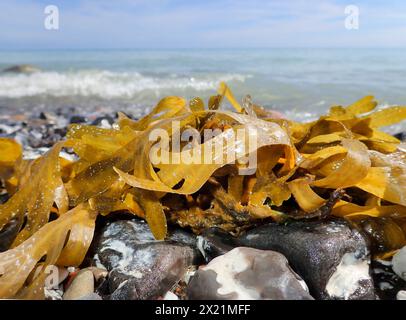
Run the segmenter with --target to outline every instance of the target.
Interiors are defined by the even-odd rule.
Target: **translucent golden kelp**
[[[105,215],[119,211],[126,211],[147,220],[156,239],[165,239],[168,223],[175,223],[199,233],[205,228],[216,226],[235,234],[261,222],[283,222],[292,219],[323,219],[331,214],[350,220],[360,229],[372,224],[377,232],[370,232],[371,237],[378,233],[376,255],[391,252],[406,244],[406,156],[397,139],[378,129],[406,118],[406,107],[397,106],[373,112],[377,104],[370,95],[347,107],[335,106],[324,116],[315,121],[305,124],[274,117],[272,113],[252,103],[251,98],[247,96],[240,105],[225,84],[221,84],[218,94],[210,98],[206,109],[201,98],[192,99],[189,103],[181,97],[166,97],[150,113],[138,121],[121,114],[112,129],[76,124],[71,126],[65,140],[58,143],[43,156],[33,161],[23,160],[21,147],[10,139],[0,139],[0,177],[11,198],[0,207],[0,230],[6,228],[11,221],[18,221],[19,230],[9,250],[0,254],[0,297],[42,298],[47,265],[80,266],[92,240],[97,214]],[[172,143],[189,129],[194,129],[196,141],[182,140],[178,148]],[[78,158],[73,162],[60,158],[59,153],[64,148],[71,148]],[[164,148],[165,134],[156,140],[150,138],[157,132],[166,132],[168,147]],[[228,100],[235,111],[227,111],[221,108],[221,104]],[[202,139],[207,129],[217,132],[209,140]],[[156,161],[165,156],[171,161]],[[247,161],[253,155],[254,163]]]

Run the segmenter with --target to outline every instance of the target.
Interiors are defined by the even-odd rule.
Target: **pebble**
[[[94,276],[92,271],[88,270],[82,270],[75,277],[70,285],[65,292],[63,296],[63,300],[77,300],[85,297],[93,293],[95,288],[94,287]]]
[[[96,282],[97,282],[107,277],[108,273],[108,272],[105,268],[92,267],[85,268],[93,273]]]
[[[293,269],[306,281],[313,297],[317,299],[375,299],[374,284],[369,271],[370,257],[366,239],[356,230],[350,227],[348,223],[340,219],[336,219],[329,221],[297,221],[282,225],[273,223],[268,224],[252,229],[238,238],[234,238],[218,230],[208,229],[199,240],[199,248],[205,252],[206,259],[210,260],[216,255],[216,251],[222,252],[231,247],[243,246],[266,250],[271,250],[279,252],[285,255]]]
[[[238,245],[238,240],[229,235],[229,234],[218,228],[210,228],[204,231],[201,235],[197,237],[197,246],[204,258],[207,263],[211,260],[216,257],[224,254],[231,250]]]
[[[66,280],[69,275],[69,272],[67,268],[63,267],[58,267],[58,285],[59,285]]]
[[[79,124],[88,122],[88,119],[84,116],[78,115],[74,115],[72,116],[71,116],[70,120],[70,124]]]
[[[24,151],[24,156],[27,159],[35,159],[43,154],[43,149],[46,148],[48,149],[66,136],[68,125],[75,123],[91,125],[96,125],[103,128],[111,129],[116,119],[106,113],[101,116],[97,113],[85,115],[75,114],[76,108],[66,108],[54,111],[56,112],[46,111],[26,112],[20,115],[11,115],[0,117],[0,137],[4,137],[13,138],[23,145]],[[109,113],[114,114],[112,109]]]
[[[163,296],[163,300],[179,300],[178,296],[175,294],[169,291]]]
[[[42,70],[38,67],[31,65],[27,64],[23,64],[21,65],[15,65],[2,70],[2,72],[9,73],[28,74],[41,71]]]
[[[403,142],[406,142],[406,132],[401,132],[394,135],[397,139],[398,139]]]
[[[98,117],[90,123],[93,125],[98,126],[99,126],[107,128],[111,128],[115,121],[111,116],[107,115],[99,117]]]
[[[404,280],[406,281],[406,246],[405,246],[400,250],[393,256],[392,263],[392,267],[394,272],[400,277]]]
[[[201,300],[216,300],[220,299],[231,300],[312,300],[307,287],[303,280],[291,269],[286,258],[281,254],[277,252],[268,250],[261,250],[243,247],[237,247],[225,254],[214,258],[208,265],[200,267],[189,283],[187,290],[188,299]]]
[[[109,273],[107,280],[109,298],[115,300],[128,299],[132,300],[141,299],[154,299],[164,295],[168,291],[182,278],[187,271],[189,266],[198,263],[201,258],[200,254],[196,247],[196,240],[195,236],[179,229],[171,230],[166,241],[156,241],[145,222],[138,219],[131,220],[121,220],[109,223],[103,228],[94,244],[95,252],[93,259],[95,265],[105,267]]]
[[[374,280],[375,286],[375,290],[378,296],[382,300],[392,300],[396,299],[396,295],[398,291],[402,289],[406,289],[406,282],[394,273],[392,269],[392,265],[390,261],[374,260],[371,262],[372,276]]]
[[[397,300],[406,300],[406,291],[399,291],[397,295]]]

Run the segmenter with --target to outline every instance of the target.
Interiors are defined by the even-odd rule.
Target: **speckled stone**
[[[310,295],[307,287],[303,280],[291,269],[286,258],[281,254],[277,252],[243,247],[238,247],[223,255],[217,257],[211,261],[208,265],[201,267],[192,278],[187,289],[187,294],[189,299],[199,299],[209,300],[213,299],[240,300],[244,299],[265,300],[309,300],[313,299]]]
[[[153,299],[163,295],[173,287],[182,277],[189,266],[194,264],[201,260],[200,254],[196,247],[196,240],[195,236],[179,229],[170,231],[167,241],[156,241],[150,231],[149,227],[144,221],[136,219],[134,220],[121,220],[110,223],[102,229],[100,235],[95,244],[96,249],[93,259],[95,265],[104,267],[109,271],[108,282],[108,290],[111,299]]]
[[[276,251],[285,255],[293,269],[303,278],[308,285],[312,296],[318,299],[375,299],[374,284],[369,272],[370,259],[367,241],[361,233],[349,225],[346,221],[338,219],[327,221],[297,221],[282,225],[273,223],[264,225],[247,232],[237,239],[218,230],[208,229],[199,240],[199,247],[208,260],[221,253],[234,247],[241,246],[251,247],[259,249]],[[339,282],[343,283],[340,289],[332,284]],[[345,273],[348,281],[342,281]],[[354,278],[355,273],[360,276],[358,280]]]
[[[400,250],[393,256],[392,263],[394,272],[400,277],[404,280],[406,281],[406,246],[405,246]]]

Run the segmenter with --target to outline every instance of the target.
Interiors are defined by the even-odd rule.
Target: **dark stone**
[[[71,116],[70,120],[70,124],[79,124],[88,122],[88,119],[86,117],[79,115],[74,115],[72,116]]]
[[[394,135],[397,139],[398,139],[403,142],[406,142],[406,132],[401,132]]]
[[[137,249],[134,255],[134,258],[131,263],[130,271],[120,268],[115,268],[111,271],[110,276],[109,288],[112,293],[111,299],[116,300],[128,299],[133,300],[138,300],[153,299],[163,295],[175,285],[182,277],[185,273],[188,266],[193,264],[193,249],[187,246],[163,243]],[[149,260],[145,260],[147,256]]]
[[[2,230],[0,230],[0,252],[3,252],[8,250],[16,237],[20,227],[20,225],[17,220],[13,220],[4,226]]]
[[[127,112],[120,111],[120,113],[124,114],[127,117],[134,120],[139,120],[131,114]],[[118,112],[115,112],[114,115],[114,119],[118,119]]]
[[[4,194],[0,194],[0,204],[3,204],[8,201],[10,197],[8,193],[2,193]]]
[[[97,126],[101,125],[102,121],[105,120],[111,125],[114,124],[115,121],[114,120],[111,116],[107,115],[103,115],[105,116],[97,117],[94,121],[93,120],[91,124]]]
[[[65,137],[67,132],[67,128],[65,127],[61,128],[54,128],[53,131],[55,135],[59,135],[59,137]]]
[[[204,231],[197,239],[197,245],[204,258],[207,264],[209,262],[214,258],[224,254],[231,250],[238,245],[238,241],[228,233],[218,228],[209,228]]]
[[[153,299],[163,295],[179,281],[185,273],[188,267],[201,261],[201,256],[196,247],[196,240],[195,236],[179,229],[171,230],[166,241],[156,241],[150,231],[148,225],[143,221],[135,219],[114,221],[108,224],[101,230],[101,234],[94,243],[94,263],[103,265],[109,272],[108,281],[108,291],[111,299]]]
[[[199,300],[217,300],[221,299],[234,300],[248,299],[275,300],[312,300],[305,283],[289,266],[287,259],[280,253],[268,250],[261,250],[243,247],[233,249],[229,252],[214,259],[206,266],[201,267],[192,278],[187,288],[187,293],[188,299]]]
[[[231,299],[236,296],[232,294],[230,295],[224,294],[222,295],[218,294],[218,289],[221,289],[221,284],[218,283],[216,279],[218,274],[212,270],[207,270],[199,269],[191,279],[187,288],[187,298],[190,300],[202,300],[207,299],[214,300]]]
[[[3,70],[3,72],[22,73],[31,73],[40,71],[41,70],[37,67],[31,65],[25,64],[21,65],[18,65],[12,66]]]
[[[66,128],[58,128],[51,124],[35,125],[31,125],[29,124],[15,132],[14,136],[18,136],[19,140],[24,144],[24,147],[30,147],[35,149],[44,147],[49,148],[59,141],[63,139],[66,134],[67,130]]]
[[[397,293],[401,290],[406,290],[406,281],[399,277],[393,270],[390,262],[378,261],[373,260],[371,265],[372,271],[372,275],[374,280],[375,286],[375,290],[379,298],[383,300],[396,300]]]
[[[291,266],[305,281],[309,287],[311,295],[318,299],[375,299],[373,280],[367,273],[359,280],[355,290],[347,289],[345,296],[338,296],[332,290],[328,291],[326,287],[334,274],[340,264],[353,262],[354,266],[350,266],[354,271],[365,270],[370,260],[367,241],[361,233],[349,225],[346,221],[339,219],[327,221],[308,221],[304,222],[298,221],[283,225],[272,223],[250,230],[237,239],[223,234],[220,239],[212,239],[217,236],[211,231],[212,236],[203,235],[199,240],[199,248],[204,251],[206,256],[211,258],[216,255],[216,250],[222,252],[228,246],[240,246],[251,247],[264,250],[271,250],[279,252],[286,256]],[[217,246],[218,242],[222,245]]]
[[[395,253],[392,259],[392,268],[395,273],[404,280],[406,281],[406,246],[405,246]]]

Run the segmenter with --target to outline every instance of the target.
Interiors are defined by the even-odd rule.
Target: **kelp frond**
[[[39,159],[29,161],[22,159],[22,147],[10,139],[0,138],[0,178],[11,198],[0,206],[0,230],[12,221],[18,221],[19,231],[9,250],[0,254],[0,298],[42,298],[46,266],[77,266],[81,264],[93,238],[96,216],[124,210],[147,220],[156,239],[165,239],[168,221],[190,229],[197,233],[208,227],[216,226],[237,234],[251,225],[266,221],[282,222],[290,219],[323,218],[330,214],[345,218],[360,226],[365,219],[380,219],[381,232],[386,233],[383,253],[393,251],[406,243],[406,165],[404,148],[399,148],[399,140],[383,132],[378,128],[404,120],[406,116],[406,107],[396,106],[374,112],[377,103],[370,95],[347,107],[335,106],[324,116],[313,122],[301,123],[275,117],[265,109],[253,104],[249,96],[240,105],[227,86],[222,83],[217,94],[210,98],[206,109],[201,98],[192,99],[189,103],[181,97],[166,97],[150,113],[138,121],[121,114],[112,129],[103,129],[93,126],[76,124],[71,126],[65,140],[58,143]],[[182,149],[161,149],[159,153],[154,153],[155,142],[149,138],[155,129],[168,132],[169,144],[188,128],[193,128],[201,137],[206,129],[217,130],[218,134],[209,139]],[[252,154],[256,154],[256,170],[241,176],[240,170],[249,169],[243,159]],[[58,156],[62,148],[72,148],[78,159],[71,162]],[[183,159],[195,155],[195,162],[156,162],[157,158],[164,155],[171,159]],[[223,141],[220,153],[227,161],[218,161],[219,153],[214,149],[205,154],[206,147]],[[235,112],[222,110],[220,105],[226,100],[234,107]],[[250,139],[256,139],[255,147],[250,146]],[[239,129],[251,134],[237,135]]]

